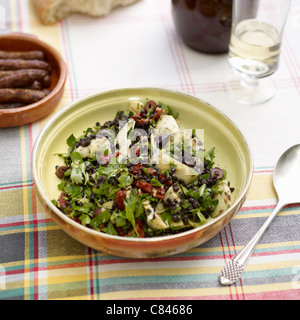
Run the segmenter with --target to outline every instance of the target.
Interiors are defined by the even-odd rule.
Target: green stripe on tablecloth
[[[32,184],[33,180],[29,179],[30,180],[19,181],[15,181],[4,183],[1,182],[0,185],[0,187],[11,186],[16,186],[28,184]]]

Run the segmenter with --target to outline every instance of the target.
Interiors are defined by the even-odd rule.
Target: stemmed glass
[[[277,69],[279,64],[280,51],[283,32],[290,6],[292,0],[233,0],[232,26],[230,42],[228,54],[228,64],[235,73],[226,81],[224,86],[227,93],[235,100],[241,103],[250,105],[263,103],[271,99],[276,91],[273,81],[268,77],[274,73]]]

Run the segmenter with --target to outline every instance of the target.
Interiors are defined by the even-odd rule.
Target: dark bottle
[[[172,14],[175,27],[177,32],[182,38],[187,45],[199,51],[207,53],[224,53],[228,51],[231,30],[232,12],[232,0],[172,0]]]

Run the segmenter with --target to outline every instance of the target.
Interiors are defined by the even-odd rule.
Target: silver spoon
[[[278,197],[278,202],[273,212],[251,240],[239,253],[226,264],[221,271],[219,277],[219,281],[221,285],[229,285],[233,284],[238,280],[239,280],[248,261],[264,233],[279,211],[288,204],[296,203],[300,203],[300,143],[290,148],[282,154],[276,165],[273,176],[273,181]]]

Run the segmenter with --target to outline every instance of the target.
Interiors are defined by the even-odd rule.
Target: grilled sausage
[[[16,89],[6,88],[4,89],[0,89],[0,103],[4,103],[19,102],[27,104],[30,104],[38,101],[45,97],[49,92],[50,91],[46,89],[44,90],[21,89]]]
[[[51,67],[50,66],[47,62],[40,60],[35,59],[35,60],[14,59],[13,59],[0,59],[0,70],[9,70],[28,69],[42,69],[46,70],[50,72],[51,71]]]
[[[30,69],[26,70],[21,71],[0,79],[0,88],[17,88],[26,86],[30,86],[35,80],[42,80],[47,76],[47,72],[46,70],[36,69]]]
[[[33,60],[35,59],[40,60],[44,60],[44,52],[40,50],[28,51],[16,51],[12,52],[10,51],[6,51],[0,50],[0,59],[16,59]]]
[[[5,78],[3,77],[11,76],[24,71],[25,70],[33,70],[31,69],[22,69],[18,70],[0,70],[0,79]]]

